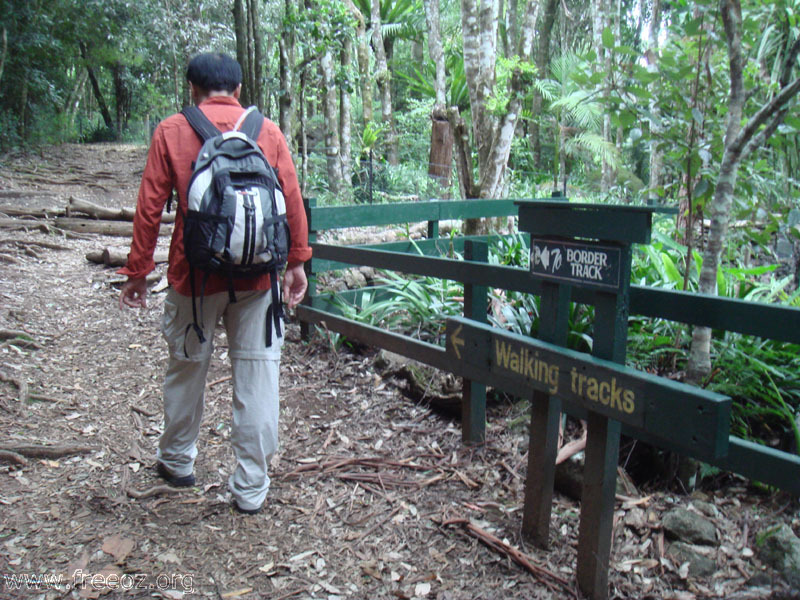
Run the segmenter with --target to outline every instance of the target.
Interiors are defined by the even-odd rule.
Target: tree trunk
[[[346,0],[348,7],[357,23],[356,28],[357,47],[356,52],[359,69],[359,77],[361,89],[362,107],[364,126],[373,121],[373,93],[372,89],[373,81],[371,74],[370,58],[369,53],[369,35],[367,34],[365,17],[362,13],[351,0]]]
[[[477,150],[479,167],[487,164],[494,130],[492,117],[486,107],[488,100],[493,92],[495,80],[495,68],[497,57],[496,40],[498,21],[498,8],[496,2],[482,2],[479,9],[476,0],[462,0],[462,30],[465,73],[468,84],[472,112],[473,138]]]
[[[380,4],[379,0],[374,0],[371,4],[372,45],[376,62],[375,66],[376,70],[375,78],[377,82],[381,99],[381,117],[385,130],[386,141],[385,145],[388,163],[392,165],[399,164],[397,140],[393,116],[391,85],[391,75],[388,66],[383,37],[381,31]]]
[[[543,13],[537,23],[538,43],[536,57],[537,77],[547,79],[550,60],[550,52],[551,34],[559,4],[558,0],[546,0]],[[534,88],[532,104],[533,119],[530,125],[530,138],[533,157],[533,162],[537,169],[541,167],[541,139],[540,118],[542,111],[543,100],[541,92]]]
[[[464,41],[464,60],[472,110],[474,139],[478,149],[479,171],[478,187],[481,198],[497,198],[501,195],[503,175],[507,164],[514,133],[522,107],[522,99],[525,86],[520,70],[513,72],[510,83],[510,100],[502,117],[494,117],[486,107],[495,83],[497,7],[490,2],[483,3],[478,14],[474,0],[462,0],[462,25]],[[528,6],[520,32],[517,51],[522,60],[528,60],[531,56],[536,18],[538,13],[538,3],[532,2]]]
[[[115,62],[111,69],[113,77],[115,101],[115,129],[117,139],[121,136],[124,121],[126,120],[125,116],[125,87],[122,70],[124,66],[119,62]]]
[[[663,184],[662,180],[663,162],[663,152],[659,146],[659,140],[662,129],[660,122],[661,118],[660,111],[655,98],[650,101],[650,112],[653,116],[649,122],[651,138],[650,146],[648,200],[651,205],[659,201]],[[656,62],[659,52],[658,39],[661,27],[661,0],[653,0],[651,8],[652,15],[648,46],[645,53],[649,69],[657,70]]]
[[[352,173],[352,113],[350,85],[341,85],[339,92],[340,96],[339,111],[339,137],[341,161],[341,176],[343,183],[343,190],[351,190],[350,184]],[[341,54],[341,66],[344,73],[349,73],[352,54],[352,40],[347,36],[343,42]]]
[[[114,131],[114,121],[110,113],[103,96],[99,84],[89,60],[86,45],[82,42],[79,43],[82,57],[86,64],[86,68],[89,79],[91,83],[93,92],[105,124],[109,131]]]
[[[699,281],[699,293],[715,294],[717,290],[716,282],[720,259],[728,231],[738,168],[741,161],[764,143],[777,129],[789,110],[789,103],[800,91],[800,78],[791,79],[800,49],[800,39],[796,40],[787,51],[780,79],[780,90],[742,127],[743,108],[746,99],[743,80],[743,70],[745,62],[742,55],[742,18],[739,0],[721,0],[721,12],[728,50],[730,90],[728,105],[728,119],[721,165],[713,198],[707,210],[711,221]],[[690,383],[703,384],[711,371],[710,352],[711,329],[707,327],[694,327],[686,377]]]
[[[242,85],[240,97],[240,101],[244,106],[251,105],[251,84],[249,75],[250,71],[248,44],[249,38],[247,16],[245,8],[244,0],[235,0],[233,10],[235,35],[236,41],[236,56],[242,70]]]
[[[265,111],[264,91],[264,87],[262,79],[263,69],[262,63],[263,51],[263,39],[259,9],[259,0],[248,0],[249,14],[248,21],[249,25],[248,30],[252,39],[253,52],[252,56],[250,73],[252,94],[251,103],[256,105],[261,112]]]
[[[332,193],[337,196],[340,194],[342,186],[342,169],[340,153],[340,144],[338,128],[337,88],[335,84],[335,78],[333,62],[330,49],[325,49],[320,61],[320,68],[322,73],[323,97],[323,108],[325,132],[325,147],[329,188]]]
[[[7,55],[7,32],[6,27],[2,27],[2,31],[0,53],[0,83],[2,80],[5,60]]]
[[[301,155],[301,166],[300,173],[301,193],[305,198],[307,193],[308,173],[308,150],[307,127],[306,110],[305,91],[307,75],[304,69],[300,75],[299,113],[299,118],[298,133],[300,141]]]
[[[448,112],[448,119],[452,127],[454,147],[454,151],[456,156],[456,163],[459,180],[460,195],[462,199],[473,199],[479,197],[479,190],[476,188],[474,180],[469,135],[466,124],[460,115],[457,107],[451,107]]]
[[[434,83],[435,101],[435,109],[440,109],[446,107],[447,102],[446,93],[446,72],[443,47],[441,39],[440,26],[440,13],[439,0],[424,0],[423,2],[426,14],[426,21],[428,28],[428,42],[430,59],[434,63],[435,71]]]
[[[428,173],[436,184],[432,195],[443,198],[449,197],[450,176],[452,163],[453,141],[453,136],[446,109],[446,76],[444,55],[440,31],[440,19],[439,0],[424,0],[428,30],[428,43],[430,57],[435,67],[434,89],[435,93],[435,102],[431,117],[432,121],[431,138]]]
[[[291,31],[286,31],[278,37],[279,49],[279,67],[280,89],[278,98],[279,110],[279,125],[291,147],[298,148],[293,142],[294,136],[293,126],[294,122],[294,103],[293,96],[294,74],[294,66],[296,51],[296,38],[293,27]],[[285,0],[285,18],[289,18],[294,12],[292,0]]]
[[[510,40],[510,44],[515,44],[518,39],[519,25],[519,0],[508,0],[507,17],[507,24],[508,32],[507,39]],[[511,53],[513,46],[507,50],[507,55]]]
[[[509,100],[503,115],[497,118],[488,110],[488,104],[494,88],[497,57],[497,40],[498,12],[496,2],[483,2],[478,10],[476,0],[461,0],[461,10],[465,73],[470,96],[473,126],[473,139],[478,151],[478,185],[472,186],[478,197],[486,199],[497,198],[502,194],[504,174],[526,87],[521,70],[516,70],[511,76]],[[535,25],[539,4],[531,1],[528,5],[518,42],[517,54],[524,61],[529,60],[531,56]],[[471,172],[471,160],[468,168],[460,165],[471,156],[463,150],[464,136],[455,130],[458,171],[466,176]],[[466,226],[467,234],[476,231],[485,232],[488,228],[488,223],[467,221]]]
[[[75,84],[65,104],[65,113],[70,130],[74,127],[76,115],[80,107],[80,101],[88,78],[88,74],[85,69],[81,69],[77,74]]]

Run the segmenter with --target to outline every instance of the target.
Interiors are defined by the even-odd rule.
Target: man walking
[[[146,307],[146,275],[156,267],[153,259],[162,211],[174,188],[178,194],[178,208],[169,254],[168,278],[169,286],[161,329],[169,347],[169,360],[163,390],[165,425],[157,453],[157,473],[174,487],[195,485],[193,470],[204,403],[205,380],[213,349],[213,332],[220,319],[224,322],[229,346],[233,389],[232,446],[238,463],[228,482],[236,511],[253,515],[261,510],[270,484],[266,466],[278,447],[278,385],[281,338],[278,329],[267,324],[270,303],[279,303],[281,299],[272,297],[270,275],[232,281],[236,301],[229,296],[230,279],[212,274],[201,284],[202,275],[196,275],[187,262],[183,240],[183,222],[187,208],[187,191],[195,159],[201,147],[200,139],[182,114],[175,114],[162,121],[154,132],[138,196],[132,244],[127,263],[119,272],[129,277],[120,294],[119,307]],[[276,168],[285,199],[291,242],[282,288],[284,299],[290,308],[301,302],[308,286],[302,263],[311,258],[306,218],[296,173],[285,139],[275,124],[265,118],[257,142],[271,166]],[[238,101],[242,75],[238,62],[223,53],[205,53],[192,58],[186,71],[193,101],[216,128],[223,132],[232,130],[244,111]],[[191,276],[198,291],[204,285],[200,326],[205,333],[205,343],[196,335],[187,335],[194,323]],[[271,344],[266,343],[264,331],[272,331]]]

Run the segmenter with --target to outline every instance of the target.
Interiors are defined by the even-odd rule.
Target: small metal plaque
[[[553,281],[611,290],[616,290],[620,288],[621,247],[586,242],[572,242],[541,238],[532,238],[530,253],[530,272],[535,277]]]

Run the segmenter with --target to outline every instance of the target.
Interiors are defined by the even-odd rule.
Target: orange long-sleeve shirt
[[[173,189],[177,190],[179,206],[170,247],[167,277],[170,285],[181,295],[191,295],[190,268],[185,256],[183,241],[183,216],[186,212],[188,184],[192,173],[192,165],[201,147],[200,140],[183,115],[175,114],[162,121],[154,132],[137,199],[133,238],[127,264],[118,272],[133,278],[143,278],[155,268],[153,256],[157,241],[162,212]],[[269,163],[277,169],[279,181],[285,197],[287,218],[291,234],[291,246],[288,259],[290,267],[311,259],[311,249],[308,245],[308,225],[293,161],[284,137],[277,126],[266,118],[257,141]],[[212,96],[198,106],[221,132],[232,130],[244,109],[233,96]],[[234,280],[234,290],[265,290],[270,288],[269,274],[251,279]],[[205,294],[228,291],[228,279],[211,274],[206,284]],[[195,273],[196,289],[199,293],[202,274]]]

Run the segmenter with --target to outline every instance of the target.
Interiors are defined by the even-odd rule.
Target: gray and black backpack
[[[232,131],[221,133],[197,107],[188,107],[181,111],[203,143],[193,167],[187,193],[188,209],[184,219],[184,248],[191,271],[190,275],[193,303],[193,328],[202,344],[205,340],[197,315],[195,281],[195,269],[203,273],[200,295],[200,311],[202,316],[202,301],[208,276],[214,273],[228,278],[230,300],[235,303],[234,280],[254,277],[268,273],[271,278],[272,300],[267,318],[266,345],[271,345],[273,323],[281,337],[280,323],[282,308],[279,295],[278,274],[287,262],[290,243],[290,235],[283,192],[278,181],[276,170],[270,165],[256,142],[265,118],[253,107],[246,110]]]

